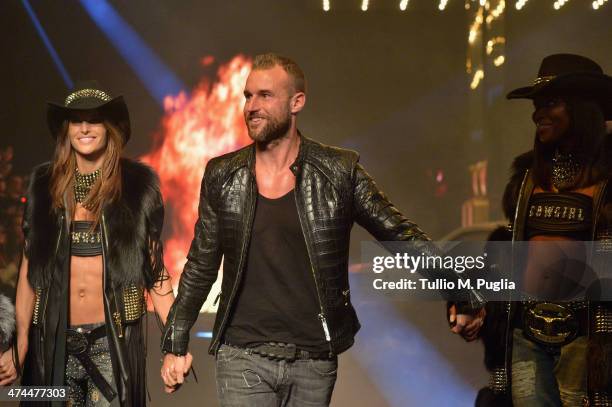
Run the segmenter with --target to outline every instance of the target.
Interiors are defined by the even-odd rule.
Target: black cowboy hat
[[[542,95],[577,96],[593,99],[600,103],[606,119],[612,120],[612,77],[606,75],[598,64],[590,59],[582,56],[570,54],[554,54],[543,58],[538,72],[538,76],[533,85],[519,88],[512,91],[507,95],[508,100],[521,98],[532,99],[537,96]]]
[[[96,110],[101,116],[117,125],[120,129],[124,137],[124,143],[127,143],[131,135],[129,113],[126,104],[122,96],[112,98],[109,92],[103,89],[97,81],[91,80],[86,81],[78,81],[73,89],[65,99],[64,104],[49,102],[47,104],[47,118],[48,126],[53,137],[56,138],[61,128],[64,121],[69,119],[71,113],[77,111]]]

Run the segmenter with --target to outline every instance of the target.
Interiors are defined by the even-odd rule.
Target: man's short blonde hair
[[[304,73],[297,63],[289,58],[273,53],[266,53],[255,56],[252,67],[252,70],[261,70],[270,69],[276,66],[280,66],[293,80],[294,90],[297,92],[306,92],[306,81]]]

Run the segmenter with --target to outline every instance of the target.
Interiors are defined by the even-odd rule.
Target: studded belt
[[[275,342],[270,342],[244,348],[251,353],[273,360],[284,360],[290,362],[297,360],[306,360],[310,359],[323,360],[331,360],[334,356],[330,356],[330,352],[313,352],[298,348],[295,344]],[[232,345],[226,342],[226,345],[230,346],[243,348],[243,347]]]

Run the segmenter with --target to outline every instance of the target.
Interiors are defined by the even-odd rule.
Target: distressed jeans
[[[516,328],[513,333],[512,362],[512,399],[515,407],[582,407],[587,394],[587,338],[582,336],[554,351],[549,351],[544,347],[531,341],[523,336],[522,330]]]
[[[297,360],[290,362],[282,360],[272,360],[253,353],[248,349],[239,348],[222,344],[216,355],[216,378],[218,398],[222,407],[302,407],[329,407],[337,373],[337,358],[330,360]]]

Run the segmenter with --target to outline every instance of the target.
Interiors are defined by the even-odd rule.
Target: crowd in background
[[[26,200],[25,196],[27,183],[25,177],[13,173],[13,157],[14,151],[12,146],[0,147],[0,293],[14,298],[15,289],[18,272],[18,268],[21,257],[23,238],[21,227],[24,207]]]

